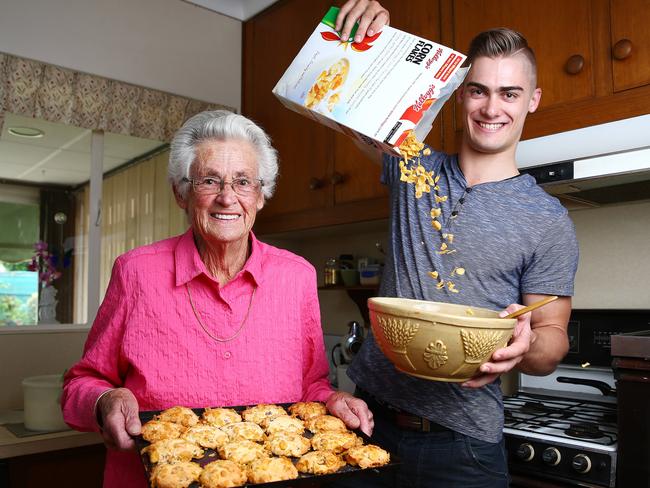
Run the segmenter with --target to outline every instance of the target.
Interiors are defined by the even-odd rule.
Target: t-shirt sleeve
[[[399,163],[400,159],[395,155],[383,153],[382,160],[382,164],[381,183],[389,187],[393,186],[397,180],[399,182],[400,174]]]
[[[524,270],[521,282],[521,294],[544,294],[564,296],[572,296],[574,292],[574,281],[578,264],[579,250],[574,225],[566,212],[548,228],[534,252],[531,260]]]

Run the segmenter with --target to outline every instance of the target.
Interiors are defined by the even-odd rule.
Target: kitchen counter
[[[78,432],[73,430],[51,433],[45,433],[21,438],[17,437],[3,425],[0,425],[0,459],[5,459],[32,454],[54,451],[97,444],[101,444],[103,442],[99,433],[93,432]]]

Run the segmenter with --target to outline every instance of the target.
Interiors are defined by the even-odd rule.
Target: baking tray
[[[381,475],[393,470],[400,464],[394,454],[389,452],[390,456],[390,462],[382,467],[363,469],[348,464],[335,473],[319,475],[300,473],[298,478],[292,480],[278,481],[264,483],[240,485],[244,487],[276,487],[274,488],[300,486],[305,487],[334,482],[342,479],[362,475]],[[150,473],[153,465],[149,460],[147,455],[141,453],[142,449],[150,444],[138,435],[135,439],[136,446],[144,467],[146,478],[150,486]],[[203,457],[194,461],[203,466],[221,457],[214,449],[205,448]],[[141,411],[139,415],[142,425],[163,411],[161,410],[155,411]],[[373,443],[369,437],[359,430],[354,430],[355,434],[362,438],[365,444]],[[231,408],[240,413],[249,406],[239,406],[221,407],[224,408]],[[193,410],[199,417],[204,413],[205,408],[194,408]],[[293,403],[276,403],[287,410]],[[193,482],[189,488],[200,488],[199,482]],[[311,432],[305,431],[304,436],[308,438],[314,436]],[[289,458],[295,463],[298,458]]]

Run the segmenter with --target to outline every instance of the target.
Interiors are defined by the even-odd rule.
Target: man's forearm
[[[521,372],[532,375],[544,375],[552,373],[568,352],[568,339],[566,330],[560,326],[549,325],[541,327],[533,328],[532,332],[534,337],[529,350],[517,367]]]

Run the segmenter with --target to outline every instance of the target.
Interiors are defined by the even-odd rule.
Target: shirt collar
[[[176,286],[181,286],[202,274],[213,280],[200,256],[194,240],[192,229],[190,228],[181,236],[174,250],[175,264],[175,282]],[[234,279],[244,275],[249,275],[259,287],[263,280],[262,269],[263,256],[264,252],[263,247],[251,230],[250,235],[251,253],[243,268]]]

